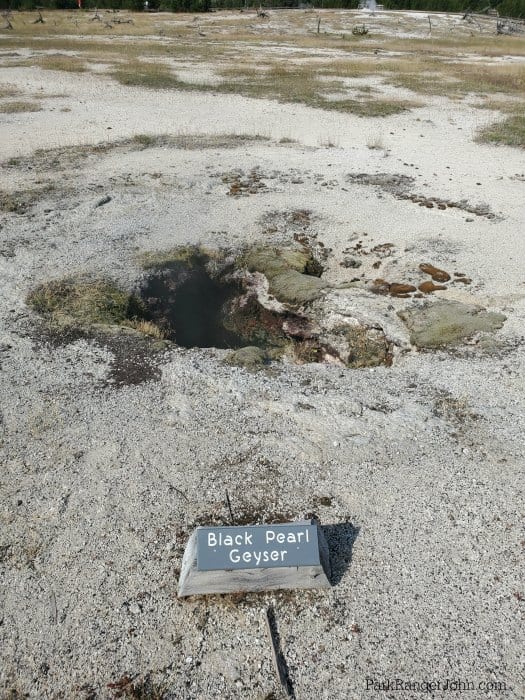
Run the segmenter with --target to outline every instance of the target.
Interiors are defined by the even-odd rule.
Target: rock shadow
[[[333,587],[339,583],[350,566],[352,559],[352,554],[353,546],[359,534],[360,528],[355,526],[350,522],[336,524],[319,526],[326,539],[329,550],[331,569],[330,582]]]

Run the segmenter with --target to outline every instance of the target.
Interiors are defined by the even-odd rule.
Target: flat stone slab
[[[503,326],[506,316],[500,313],[487,311],[479,307],[454,301],[440,301],[421,307],[415,307],[399,312],[399,316],[406,324],[410,332],[410,339],[413,345],[422,348],[432,348],[449,345],[453,345],[461,340],[472,336],[479,332],[494,332]]]
[[[328,547],[322,531],[314,520],[272,525],[237,526],[227,527],[199,527],[194,530],[185,549],[178,589],[178,597],[190,595],[299,588],[330,588],[330,567]]]

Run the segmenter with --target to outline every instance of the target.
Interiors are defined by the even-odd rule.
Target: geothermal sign
[[[197,533],[197,569],[200,571],[281,567],[300,566],[315,566],[320,564],[317,525],[293,524],[268,526],[264,525],[245,527],[198,528]]]
[[[330,569],[328,548],[322,531],[314,521],[301,521],[284,524],[222,527],[197,527],[188,541],[183,559],[178,591],[179,596],[198,594],[244,591],[258,591],[285,588],[317,588],[329,586]]]

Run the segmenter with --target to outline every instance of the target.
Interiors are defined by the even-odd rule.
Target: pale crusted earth
[[[425,686],[419,690],[385,691],[372,684],[389,681],[470,684],[461,698],[524,698],[523,627],[523,476],[525,271],[524,151],[473,143],[475,129],[495,116],[443,98],[428,99],[427,106],[380,121],[239,96],[144,90],[120,86],[108,78],[8,67],[1,79],[32,95],[41,88],[54,95],[40,113],[0,114],[1,188],[7,192],[33,191],[33,198],[23,212],[3,212],[0,221],[0,354],[1,368],[0,691],[6,698],[118,698],[280,698],[263,619],[264,606],[274,603],[283,652],[297,699],[333,699],[455,697],[460,693]],[[407,333],[395,312],[422,303],[345,289],[347,304],[379,322],[399,342],[392,367],[352,370],[322,364],[273,364],[254,373],[224,364],[227,350],[177,348],[147,354],[89,337],[54,343],[24,300],[38,283],[82,272],[110,277],[131,290],[144,278],[136,254],[191,243],[238,249],[250,242],[291,244],[296,233],[328,249],[323,278],[335,285],[361,277],[420,283],[422,261],[469,275],[471,285],[453,284],[435,297],[468,301],[508,316],[490,344],[467,343],[454,350],[421,352],[409,346]],[[331,590],[180,600],[176,596],[178,569],[186,540],[195,525],[227,519],[226,490],[236,516],[254,522],[315,512],[327,529],[334,574]],[[410,193],[467,203],[474,210],[428,208],[350,176],[366,173],[408,176]],[[127,146],[85,156],[66,147],[128,138],[136,133],[189,135],[178,147]],[[224,174],[256,170],[266,187],[245,196],[229,196]],[[143,695],[124,695],[125,676],[146,687]],[[63,148],[62,152],[34,157],[35,148]],[[233,138],[189,138],[193,134],[231,134]],[[339,264],[350,258],[362,262],[358,269]]]

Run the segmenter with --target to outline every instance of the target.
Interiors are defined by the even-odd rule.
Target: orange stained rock
[[[430,275],[434,281],[441,282],[446,282],[450,280],[450,276],[447,272],[436,267],[428,263],[423,263],[419,265],[420,270],[425,273]]]

